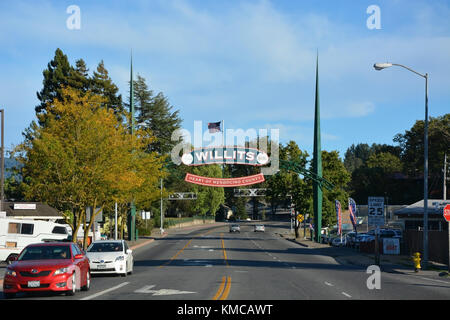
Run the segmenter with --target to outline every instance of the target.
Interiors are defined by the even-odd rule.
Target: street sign
[[[384,198],[382,197],[368,197],[368,225],[375,226],[382,226],[385,224],[384,209]]]
[[[450,204],[449,204],[445,206],[443,210],[443,215],[446,221],[449,222],[450,222]]]
[[[304,221],[304,216],[302,214],[298,214],[297,217],[298,222],[300,222],[300,223]]]

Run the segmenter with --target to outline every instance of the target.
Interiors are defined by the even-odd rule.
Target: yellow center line
[[[226,300],[229,294],[231,286],[231,277],[226,277],[224,276],[217,292],[216,293],[213,298],[213,300]],[[224,261],[225,261],[227,267],[229,267],[227,255],[226,251],[223,237],[224,233],[221,233],[221,241],[223,252]]]
[[[214,297],[213,296],[212,300],[217,300],[219,297],[223,292],[225,285],[226,277],[224,277],[226,276],[222,277],[222,281],[220,286]]]
[[[229,265],[227,260],[227,256],[225,246],[224,244],[223,233],[221,233],[221,240],[223,252],[224,259],[227,266],[228,267]]]
[[[229,294],[231,286],[231,277],[224,277],[226,276],[222,277],[222,281],[220,286],[218,290],[212,300],[226,300]]]
[[[223,293],[222,298],[221,296],[220,300],[226,300],[229,294],[231,286],[231,277],[228,277],[226,286]]]

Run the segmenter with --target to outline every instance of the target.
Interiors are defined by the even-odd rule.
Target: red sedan
[[[58,292],[64,292],[68,295],[74,295],[77,289],[88,291],[90,287],[90,272],[88,259],[80,248],[75,243],[68,243],[56,242],[54,243],[42,243],[29,245],[21,252],[16,261],[6,268],[3,285],[3,290],[5,298],[11,298],[15,297],[16,293],[23,292],[51,291]]]

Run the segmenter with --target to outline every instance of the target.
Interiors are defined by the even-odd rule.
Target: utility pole
[[[163,225],[163,180],[162,177],[160,181],[161,185],[161,192],[160,209],[160,232],[162,236],[164,232]]]
[[[447,171],[447,155],[448,154],[444,153],[444,161],[443,184],[443,200],[446,201],[447,191],[446,187],[447,177],[446,175]]]
[[[130,204],[130,209],[128,216],[128,241],[137,241],[135,226],[136,226],[136,208],[134,200]],[[134,135],[135,129],[135,120],[134,115],[135,111],[134,104],[134,89],[133,76],[132,55],[131,57],[130,80],[130,117],[131,135]]]

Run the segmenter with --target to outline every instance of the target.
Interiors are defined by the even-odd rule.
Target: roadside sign
[[[450,222],[450,204],[448,204],[444,207],[443,211],[443,215],[446,221],[449,222]]]
[[[375,226],[382,226],[385,224],[384,209],[384,198],[382,197],[368,197],[368,225]]]
[[[383,254],[392,255],[399,255],[400,253],[400,246],[399,239],[397,238],[383,238]]]
[[[304,221],[304,216],[302,214],[298,214],[297,217],[297,219],[300,223]]]

